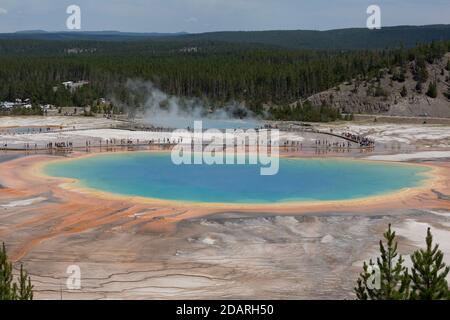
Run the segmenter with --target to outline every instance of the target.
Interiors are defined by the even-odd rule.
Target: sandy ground
[[[157,142],[161,142],[166,140],[173,141],[178,141],[178,139],[196,138],[200,135],[187,133],[165,132],[135,131],[115,129],[93,129],[91,130],[68,131],[62,132],[53,132],[38,134],[18,134],[14,135],[0,134],[0,142],[8,143],[10,145],[15,145],[19,147],[25,143],[29,143],[33,146],[35,143],[42,146],[50,142],[63,142],[68,141],[72,142],[77,146],[83,146],[87,140],[98,145],[101,140],[105,146],[105,141],[114,139],[119,140],[130,140],[134,143],[147,143],[152,140]],[[284,132],[280,136],[280,140],[284,140],[303,142],[312,144],[316,137],[313,135],[300,136],[296,134]],[[206,140],[210,140],[217,136],[217,134],[211,133],[204,133],[202,137]],[[330,137],[328,141],[335,141],[336,139]],[[236,136],[240,136],[238,133]]]
[[[337,133],[342,132],[350,132],[372,137],[379,143],[392,144],[407,144],[412,145],[417,148],[432,147],[446,148],[450,147],[450,126],[446,125],[441,125],[399,124],[368,123],[363,122],[361,123],[322,124],[318,127],[326,130],[333,129],[333,131]]]
[[[156,132],[119,130],[115,128],[124,122],[102,118],[84,117],[66,117],[50,116],[48,117],[0,117],[0,142],[21,147],[28,142],[33,148],[35,144],[39,147],[44,146],[50,142],[72,142],[77,146],[84,146],[87,140],[96,144],[113,139],[126,139],[135,142],[147,142],[151,140],[155,141],[181,137],[185,135],[174,135],[170,132]],[[340,122],[328,124],[314,124],[314,128],[324,132],[331,132],[335,133],[350,132],[376,139],[377,151],[398,153],[402,150],[410,152],[426,149],[450,149],[450,125],[416,124],[388,124],[368,122]],[[331,143],[343,141],[338,138],[327,135],[318,135],[305,132],[301,133],[281,132],[280,141],[293,141],[312,146],[316,140],[326,140]],[[40,127],[45,128],[55,126],[49,133],[28,133],[22,130],[19,134],[12,134],[11,128],[27,128]],[[207,137],[211,138],[213,135],[207,133]]]
[[[81,129],[110,127],[121,123],[122,122],[100,117],[82,117],[60,116],[24,116],[6,117],[2,116],[0,119],[0,131],[2,128],[21,127],[53,127],[51,126],[61,127],[64,129]]]
[[[426,159],[450,159],[450,151],[425,151],[421,152],[416,152],[404,154],[381,155],[375,155],[366,157],[366,159],[371,160],[375,160],[398,161],[406,161]]]
[[[427,227],[431,227],[445,254],[446,262],[450,264],[450,199],[449,126],[412,126],[370,125],[353,123],[347,124],[322,125],[321,130],[352,131],[369,135],[381,142],[379,148],[371,153],[334,154],[331,150],[328,155],[399,161],[418,161],[441,168],[439,183],[417,192],[378,201],[333,204],[299,208],[208,208],[193,205],[185,206],[120,198],[110,198],[60,187],[57,182],[36,177],[29,171],[32,163],[54,157],[46,155],[29,157],[22,153],[0,153],[0,164],[0,240],[6,242],[11,256],[17,263],[22,262],[31,274],[38,299],[180,299],[246,298],[289,299],[353,299],[352,291],[363,261],[377,256],[379,240],[390,222],[399,235],[399,251],[406,256],[423,245]],[[60,133],[81,140],[88,138],[109,139],[144,139],[155,133],[112,130],[107,119],[100,130],[91,130],[94,120],[89,118],[82,131],[69,131]],[[66,285],[69,275],[65,272],[71,264],[81,268],[81,290],[69,290]],[[301,141],[306,144],[319,137],[305,133],[284,133],[286,139]],[[44,141],[53,135],[57,138],[59,133],[16,135],[14,139],[34,139]],[[8,125],[31,125],[37,120],[8,119]],[[55,117],[52,122],[65,121],[68,126],[78,119]],[[0,127],[6,127],[4,118],[0,118]],[[307,151],[293,155],[310,156]]]
[[[6,145],[10,148],[24,149],[27,144],[29,149],[42,149],[49,143],[71,142],[76,148],[85,147],[87,141],[93,146],[105,146],[107,141],[116,140],[117,143],[121,140],[129,141],[135,144],[147,144],[151,141],[158,143],[166,141],[174,142],[179,140],[186,141],[191,137],[197,139],[199,135],[188,133],[181,133],[166,131],[158,132],[116,129],[115,127],[125,124],[122,122],[102,118],[82,117],[59,117],[51,116],[49,117],[0,117],[0,145]],[[318,135],[306,132],[301,135],[295,133],[285,132],[281,132],[279,138],[280,143],[287,141],[299,143],[306,145],[313,145],[317,139],[326,140],[330,143],[338,142],[342,142],[341,139],[326,135]],[[212,140],[218,134],[207,132],[202,134],[204,140]],[[243,136],[238,133],[233,136]],[[38,132],[42,127],[44,131]],[[48,127],[50,130],[46,131]]]

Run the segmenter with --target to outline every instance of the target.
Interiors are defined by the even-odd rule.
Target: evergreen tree
[[[357,281],[357,285],[354,289],[358,300],[377,300],[381,299],[381,294],[377,285],[377,281],[376,277],[378,276],[376,270],[376,266],[371,259],[368,263],[364,262],[363,267],[363,271]]]
[[[23,270],[23,266],[21,263],[20,270],[19,278],[18,295],[18,300],[33,300],[33,286],[31,283],[31,279],[28,275],[27,271]]]
[[[402,97],[406,97],[407,95],[407,90],[405,84],[402,88],[400,93]]]
[[[0,252],[0,300],[16,300],[17,296],[17,290],[13,281],[12,267],[12,263],[8,262],[5,246],[3,242],[2,248]]]
[[[12,263],[8,261],[5,245],[3,242],[2,248],[0,252],[0,300],[33,300],[33,287],[31,284],[31,280],[27,272],[23,268],[21,264],[19,277],[18,282],[14,282]]]
[[[377,260],[376,264],[371,261],[364,263],[363,270],[357,282],[357,286],[354,289],[358,299],[365,300],[401,300],[409,298],[409,287],[410,281],[407,268],[403,266],[404,258],[397,253],[397,243],[395,240],[395,232],[391,230],[391,224],[388,229],[384,234],[386,245],[380,239],[380,256]],[[377,275],[379,279],[376,279]]]
[[[433,82],[430,82],[427,93],[426,92],[427,96],[428,96],[432,98],[436,98],[437,96],[437,83],[435,81],[431,81]]]
[[[448,299],[450,298],[450,294],[446,277],[450,271],[450,269],[443,261],[443,254],[439,247],[437,244],[433,246],[433,240],[430,228],[428,228],[426,240],[426,244],[427,246],[425,250],[421,249],[414,252],[411,258],[413,265],[411,278],[412,284],[411,299],[418,300],[435,300]]]

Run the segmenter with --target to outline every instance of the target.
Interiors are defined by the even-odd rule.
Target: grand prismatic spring
[[[272,203],[301,201],[325,201],[346,200],[381,195],[407,188],[419,187],[425,180],[424,174],[430,169],[425,167],[410,165],[379,163],[365,161],[329,159],[301,159],[281,158],[280,163],[280,170],[277,175],[266,177],[260,176],[259,167],[255,165],[177,165],[173,164],[169,153],[153,153],[142,152],[107,155],[99,155],[92,157],[82,158],[48,164],[43,169],[45,173],[51,176],[77,179],[80,186],[121,195],[146,197],[167,200],[218,203]]]

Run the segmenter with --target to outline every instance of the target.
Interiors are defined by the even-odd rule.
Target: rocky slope
[[[449,72],[446,68],[447,64],[450,59],[450,53],[447,53],[443,58],[432,64],[426,63],[426,67],[428,75],[428,79],[423,83],[421,92],[416,89],[417,82],[414,77],[413,71],[415,67],[415,62],[409,62],[404,70],[404,81],[395,76],[401,73],[399,66],[391,70],[380,70],[380,74],[378,78],[368,79],[356,79],[312,96],[307,99],[314,105],[320,105],[324,102],[340,109],[343,113],[366,114],[374,114],[398,116],[439,117],[450,118],[450,101],[446,94],[449,93],[450,77]],[[437,84],[437,98],[431,98],[426,94],[430,84],[436,80]],[[406,95],[402,96],[402,90],[404,86],[406,89]]]

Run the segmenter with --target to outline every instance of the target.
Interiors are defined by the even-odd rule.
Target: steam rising
[[[215,128],[219,129],[232,128],[254,128],[259,126],[259,122],[252,112],[243,105],[235,102],[230,103],[219,109],[200,99],[190,98],[182,98],[174,96],[170,96],[155,87],[153,83],[134,80],[128,80],[126,86],[134,108],[133,109],[138,111],[136,115],[143,117],[144,122],[150,125],[169,128],[182,128],[193,127],[193,122],[197,120],[203,120],[203,128]],[[128,111],[132,111],[130,107]]]

